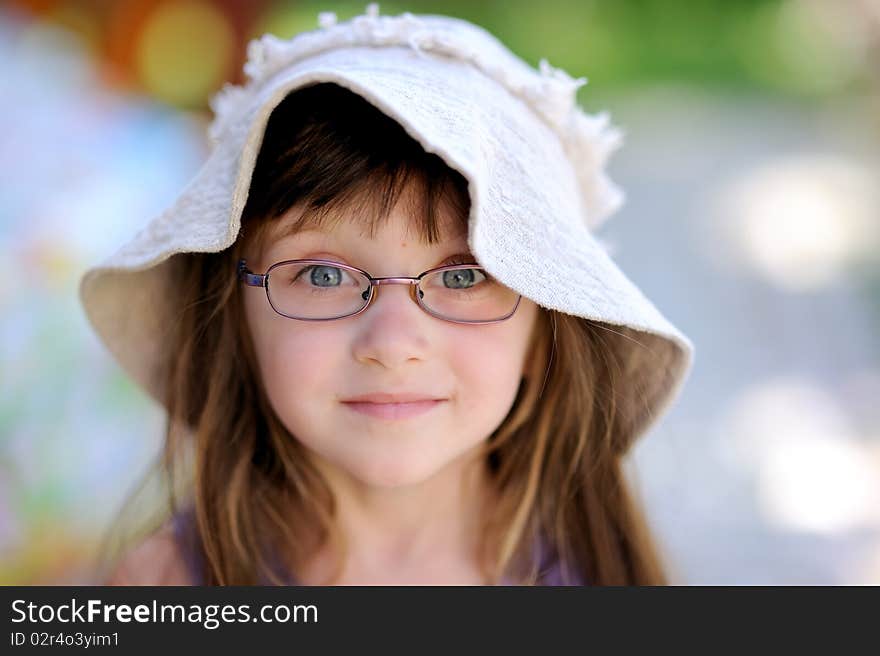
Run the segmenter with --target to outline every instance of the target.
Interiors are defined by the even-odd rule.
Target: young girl
[[[691,368],[693,347],[616,267],[591,232],[623,199],[602,169],[620,137],[603,116],[586,116],[573,101],[579,81],[543,63],[537,73],[483,30],[461,20],[434,16],[381,16],[372,4],[365,15],[339,25],[329,13],[320,17],[321,28],[284,42],[269,36],[251,44],[244,87],[227,87],[215,100],[214,151],[176,203],[105,264],[86,273],[80,291],[89,319],[119,361],[166,409],[168,419],[163,461],[171,486],[168,520],[120,560],[107,581],[116,584],[661,584],[666,579],[643,519],[627,488],[620,459],[673,401]]]

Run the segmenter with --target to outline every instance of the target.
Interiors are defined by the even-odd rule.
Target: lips
[[[399,404],[440,400],[444,400],[442,396],[429,394],[417,393],[371,393],[343,399],[343,403],[367,403],[382,404],[395,403]]]
[[[446,399],[419,393],[372,393],[343,400],[343,404],[348,408],[361,414],[376,418],[392,420],[411,418],[425,413],[444,403]]]

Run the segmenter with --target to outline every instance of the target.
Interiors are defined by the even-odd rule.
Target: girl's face
[[[298,321],[280,316],[269,306],[264,289],[245,287],[245,310],[263,383],[271,405],[283,424],[322,464],[367,486],[388,488],[418,483],[465,459],[498,427],[512,406],[527,360],[527,350],[538,307],[524,296],[512,317],[496,324],[456,324],[427,315],[412,299],[408,285],[389,285],[376,288],[378,295],[362,314],[332,321]],[[260,261],[248,259],[251,270],[262,273],[273,263],[289,259],[315,258],[332,260],[364,269],[374,277],[413,276],[440,265],[448,256],[469,251],[465,234],[443,233],[438,244],[426,245],[420,240],[403,203],[398,203],[386,222],[380,223],[372,240],[356,222],[343,219],[331,228],[306,230],[281,238],[269,237]],[[358,412],[347,400],[364,394],[410,394],[442,400],[423,413],[395,419]],[[296,205],[274,229],[276,235],[300,215]]]

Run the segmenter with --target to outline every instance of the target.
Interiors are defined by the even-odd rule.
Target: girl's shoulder
[[[181,586],[204,585],[203,577],[204,563],[197,534],[193,509],[187,508],[177,511],[166,523],[125,555],[119,562],[105,584],[122,586],[129,585],[146,585]],[[537,551],[540,575],[538,586],[582,586],[590,584],[577,574],[565,576],[562,565],[555,552],[545,541],[539,539]],[[500,585],[512,585],[511,581],[504,579]],[[298,585],[292,576],[289,581],[289,585]]]
[[[160,586],[193,585],[192,574],[182,549],[173,518],[166,523],[122,556],[104,584],[112,586],[139,586],[156,585]]]

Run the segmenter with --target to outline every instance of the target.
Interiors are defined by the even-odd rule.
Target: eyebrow
[[[261,238],[264,247],[270,242],[280,241],[304,233],[310,232],[327,233],[328,222],[331,228],[341,221],[342,217],[328,212],[311,211],[302,213],[292,220],[287,216],[283,217],[281,221],[268,227],[266,231],[262,233]],[[466,237],[468,233],[467,225],[462,226],[457,223],[448,236],[450,238]],[[468,257],[473,257],[471,253],[467,253]],[[442,227],[439,232],[443,233]]]
[[[443,266],[455,262],[470,261],[477,263],[475,256],[469,251],[457,253],[448,256],[439,264],[436,266]]]
[[[270,229],[267,236],[274,241],[278,241],[304,233],[311,232],[322,232],[321,227],[313,218],[311,221],[300,219],[296,221],[286,221]]]
[[[281,227],[275,226],[275,232],[271,239],[266,241],[277,242],[289,237],[293,237],[309,233],[322,233],[324,232],[320,227],[312,225],[301,226],[294,222]],[[478,264],[476,258],[468,247],[468,249],[451,254],[447,256],[439,263],[432,268],[439,267],[454,263],[466,263],[471,262]]]
[[[448,264],[459,263],[463,264],[472,262],[475,264],[479,264],[471,252],[465,251],[466,252],[455,253],[446,257],[437,264],[430,267],[432,269],[444,266]]]

